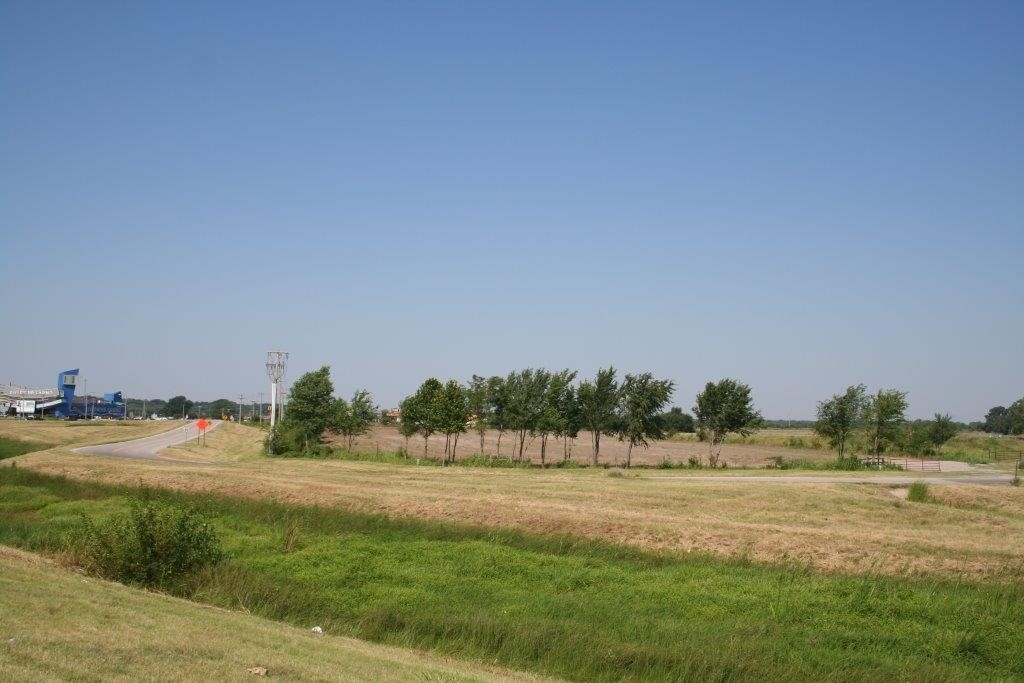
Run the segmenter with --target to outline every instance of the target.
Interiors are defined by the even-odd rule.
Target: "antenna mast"
[[[271,401],[270,426],[271,434],[273,434],[276,423],[278,392],[278,388],[279,384],[285,375],[289,353],[281,351],[267,351],[267,357],[266,368],[268,376],[271,381]]]

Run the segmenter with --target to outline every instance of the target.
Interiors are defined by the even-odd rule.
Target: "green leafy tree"
[[[570,381],[557,398],[558,424],[558,429],[555,433],[556,437],[561,439],[563,444],[563,462],[568,462],[571,457],[572,445],[577,437],[581,427],[581,421],[577,389]],[[577,373],[573,372],[574,378]]]
[[[467,425],[470,415],[468,400],[465,388],[455,380],[449,380],[444,386],[436,398],[435,409],[435,416],[438,430],[446,435],[445,456],[447,461],[454,462],[459,435],[467,430]]]
[[[415,433],[421,434],[424,439],[424,458],[428,456],[429,437],[439,430],[439,412],[438,407],[443,389],[441,382],[435,378],[429,378],[423,382],[415,394],[402,402],[402,421],[409,430],[415,427]]]
[[[990,409],[986,415],[983,430],[990,433],[1005,434],[1010,434],[1010,429],[1009,410],[1004,406],[997,406]]]
[[[415,396],[409,396],[399,406],[400,416],[397,425],[399,431],[405,440],[403,453],[407,458],[409,454],[409,439],[414,435],[418,433],[420,425],[417,420],[420,409],[416,404],[416,400]]]
[[[208,414],[211,418],[218,419],[230,419],[230,416],[237,412],[238,403],[222,397],[210,403],[208,407]]]
[[[523,461],[525,452],[527,434],[537,434],[545,404],[545,397],[551,381],[551,373],[545,370],[528,368],[524,370],[510,373],[504,381],[505,395],[505,415],[508,428],[516,433],[518,448],[517,460]]]
[[[483,456],[485,449],[485,435],[491,424],[491,415],[492,405],[489,393],[489,382],[488,378],[474,374],[466,390],[467,403],[473,422],[473,427],[479,438],[479,453]]]
[[[508,393],[505,383],[505,377],[493,376],[488,379],[489,427],[495,429],[498,433],[496,448],[496,454],[499,458],[501,454],[500,448],[503,436],[508,427]]]
[[[720,446],[731,431],[746,436],[758,428],[762,423],[762,417],[753,407],[750,386],[725,377],[717,383],[707,382],[704,391],[698,394],[693,410],[699,433],[705,438],[709,446],[709,467],[717,467],[720,455]]]
[[[329,366],[323,366],[318,370],[305,373],[292,385],[285,415],[281,422],[285,430],[291,434],[303,452],[309,452],[312,447],[317,445],[321,436],[331,423],[336,409]]]
[[[188,415],[188,412],[192,409],[194,402],[188,399],[183,395],[178,395],[169,399],[163,408],[163,415],[172,418],[182,418]]]
[[[935,412],[934,420],[929,423],[928,434],[929,441],[934,448],[936,455],[940,453],[942,446],[953,438],[958,433],[958,427],[949,414],[943,415]]]
[[[355,391],[350,402],[341,398],[335,399],[330,422],[328,428],[333,432],[345,436],[347,450],[352,451],[357,437],[367,433],[372,425],[378,418],[378,412],[369,392],[365,389]]]
[[[693,417],[688,413],[684,412],[680,407],[672,407],[668,412],[662,413],[660,417],[665,434],[670,436],[677,433],[694,433],[695,427]]]
[[[872,453],[876,458],[880,456],[887,444],[892,444],[898,439],[900,427],[905,423],[905,412],[908,406],[905,393],[894,389],[892,390],[880,390],[866,401],[864,415],[868,441],[871,445]]]
[[[603,434],[613,434],[620,393],[614,366],[606,369],[600,369],[593,381],[585,381],[580,384],[577,390],[580,424],[591,432],[592,446],[592,464],[596,467],[599,463],[600,439]]]
[[[1008,409],[1007,414],[1008,429],[1006,433],[1016,435],[1024,434],[1024,397],[1014,402]]]
[[[867,401],[865,384],[847,387],[845,393],[834,395],[831,399],[817,403],[817,419],[813,428],[816,433],[828,440],[832,448],[836,450],[838,459],[844,460],[847,445],[855,433],[861,426]]]
[[[534,429],[535,433],[539,435],[541,440],[541,448],[540,453],[542,466],[546,466],[546,453],[549,437],[553,435],[559,436],[565,434],[569,428],[566,415],[563,411],[566,401],[566,395],[573,391],[572,383],[577,375],[576,371],[565,369],[557,373],[548,373],[547,385],[544,389],[541,407]]]
[[[664,437],[663,424],[659,415],[671,398],[674,388],[673,381],[655,379],[650,372],[639,375],[626,374],[621,389],[621,417],[618,432],[619,439],[628,442],[626,468],[631,467],[631,452],[636,445],[648,446],[648,439],[660,439]]]

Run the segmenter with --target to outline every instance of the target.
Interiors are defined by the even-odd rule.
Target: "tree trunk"
[[[500,458],[500,450],[501,442],[504,430],[499,429],[497,443],[496,451],[496,455]]]
[[[453,463],[455,462],[456,454],[457,443],[460,435],[456,433],[453,440],[451,450],[451,462]]]
[[[632,439],[629,443],[627,451],[627,460],[626,467],[628,470],[631,466],[631,452],[634,444],[633,444]]]
[[[592,434],[593,448],[592,461],[592,465],[596,467],[599,463],[600,432],[601,431],[593,431]]]
[[[568,462],[569,458],[568,453],[568,436],[563,436],[563,462]]]
[[[483,455],[485,451],[485,434],[484,430],[479,432],[480,442],[480,454]]]
[[[519,442],[518,461],[521,462],[523,461],[524,453],[525,440],[527,432],[525,429],[519,432]]]
[[[541,459],[541,463],[542,469],[545,464],[546,444],[548,437],[547,433],[541,436],[541,449],[540,453]]]
[[[428,441],[429,435],[424,434],[424,459],[426,459],[428,454]]]

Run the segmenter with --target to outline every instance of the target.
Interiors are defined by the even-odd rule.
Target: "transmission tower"
[[[285,375],[289,353],[281,351],[267,351],[267,357],[266,368],[268,376],[271,381],[271,409],[270,418],[271,422],[270,426],[272,434],[276,423],[278,395],[278,390],[279,384]]]

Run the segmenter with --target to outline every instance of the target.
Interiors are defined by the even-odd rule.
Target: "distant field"
[[[0,681],[113,680],[212,681],[258,679],[247,672],[252,667],[266,667],[269,678],[291,680],[402,681],[537,680],[532,676],[481,665],[469,664],[421,652],[373,644],[345,637],[312,635],[308,627],[297,628],[239,612],[228,611],[126,587],[68,571],[36,555],[0,545]]]

